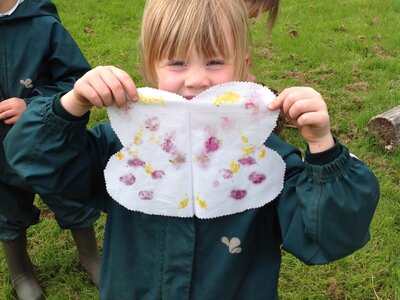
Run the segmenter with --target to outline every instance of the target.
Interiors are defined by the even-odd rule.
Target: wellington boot
[[[93,226],[88,228],[76,229],[70,229],[75,242],[79,255],[80,263],[83,268],[89,276],[94,285],[99,289],[100,267],[100,257],[97,245],[97,242]]]
[[[24,233],[17,239],[10,242],[3,242],[3,248],[6,261],[9,271],[12,284],[16,291],[19,300],[38,300],[45,299],[41,288],[35,275],[32,263],[27,252],[27,244],[26,233]]]

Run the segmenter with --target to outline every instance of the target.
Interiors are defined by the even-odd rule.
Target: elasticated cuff
[[[89,112],[84,115],[80,117],[77,117],[71,114],[66,110],[64,108],[61,103],[61,97],[66,93],[61,93],[56,97],[55,98],[53,104],[54,113],[59,117],[65,120],[70,121],[81,121],[87,118],[87,114],[89,114]]]
[[[335,139],[335,145],[331,148],[325,151],[318,153],[311,153],[309,149],[309,147],[307,147],[305,154],[305,160],[309,163],[315,165],[323,165],[333,161],[335,159],[340,155],[342,151],[342,147],[340,143]]]

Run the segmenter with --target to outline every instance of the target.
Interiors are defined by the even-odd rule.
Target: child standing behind
[[[275,23],[278,14],[279,6],[279,0],[244,0],[246,6],[248,11],[248,16],[251,18],[255,18],[265,12],[268,12],[268,18],[267,20],[268,26],[267,28],[269,33],[271,31]]]
[[[276,299],[281,256],[281,246],[307,264],[325,264],[351,254],[369,241],[369,227],[379,196],[378,182],[369,168],[361,161],[350,156],[348,149],[332,137],[328,111],[322,96],[312,88],[296,87],[285,89],[270,106],[271,111],[280,108],[289,120],[297,127],[308,145],[304,161],[299,150],[272,134],[264,144],[279,153],[287,164],[283,190],[275,200],[262,207],[214,219],[180,218],[146,214],[128,210],[113,200],[107,193],[103,173],[110,156],[121,149],[121,143],[107,122],[91,130],[86,129],[90,107],[125,106],[128,98],[137,100],[137,90],[130,76],[124,71],[112,66],[94,68],[77,81],[73,90],[61,97],[42,98],[29,108],[4,141],[7,156],[12,166],[31,184],[43,193],[59,193],[83,204],[101,208],[108,213],[103,251],[100,289],[101,299]],[[151,86],[190,98],[215,85],[230,81],[244,81],[248,76],[250,55],[246,8],[241,0],[148,0],[144,12],[141,37],[141,60],[145,77]],[[231,253],[221,240],[222,236],[241,241],[241,253]],[[19,147],[14,141],[17,137],[28,145],[28,149]]]
[[[72,38],[61,24],[55,7],[50,1],[34,0],[0,0],[0,138],[1,142],[26,109],[40,97],[70,90],[77,79],[91,68]],[[0,238],[12,283],[20,299],[42,299],[43,293],[34,272],[27,250],[26,229],[39,221],[39,211],[33,204],[35,193],[9,166],[6,159],[2,145],[0,151]],[[99,210],[85,207],[77,203],[42,194],[42,198],[54,213],[60,227],[71,229],[79,254],[81,263],[96,285],[99,277],[99,256],[93,226],[99,215]],[[12,138],[20,147],[28,150],[28,146],[18,136]],[[34,143],[41,143],[38,139]]]

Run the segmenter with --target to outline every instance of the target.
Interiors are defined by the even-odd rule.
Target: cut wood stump
[[[368,129],[372,131],[377,132],[380,137],[387,143],[393,145],[400,146],[400,106],[397,107],[376,116],[371,119],[368,124]]]

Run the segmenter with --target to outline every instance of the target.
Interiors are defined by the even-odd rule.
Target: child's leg
[[[35,275],[32,263],[27,252],[27,247],[26,230],[29,226],[37,223],[39,219],[39,210],[33,204],[34,194],[7,185],[0,181],[0,193],[1,197],[0,206],[0,240],[2,241],[4,254],[9,271],[12,284],[16,291],[19,299],[43,299],[43,293]]]
[[[3,242],[3,249],[10,275],[11,280],[14,287],[20,300],[27,299],[44,299],[44,295],[35,275],[32,263],[27,252],[27,244],[26,233],[24,232],[20,237],[13,241],[9,242]]]
[[[78,252],[81,265],[89,276],[91,280],[97,287],[99,286],[100,268],[100,257],[97,245],[93,224],[99,218],[100,214],[99,210],[83,206],[84,205],[55,196],[42,196],[43,200],[54,213],[56,219],[60,227],[64,229],[70,229],[76,245]]]
[[[89,275],[93,283],[99,288],[100,274],[100,257],[99,252],[97,246],[97,242],[93,226],[85,228],[79,229],[70,229],[75,242],[79,255],[80,263],[84,269]]]

